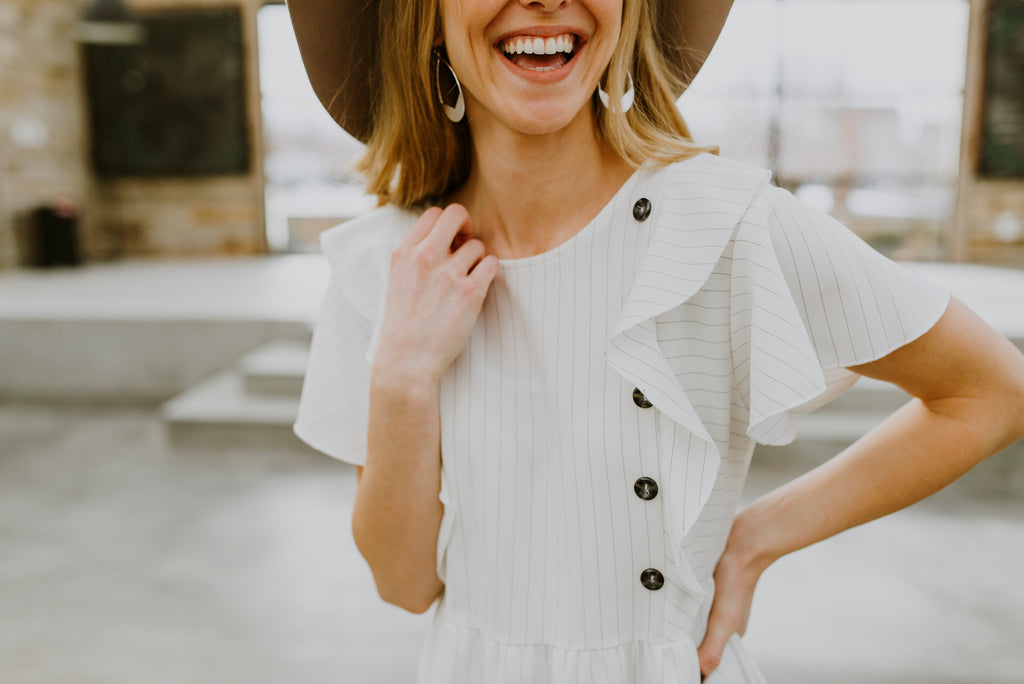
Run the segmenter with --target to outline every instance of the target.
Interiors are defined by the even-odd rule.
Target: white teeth
[[[517,54],[555,54],[560,52],[572,53],[574,49],[575,37],[570,34],[564,34],[559,36],[547,38],[535,37],[519,37],[508,39],[503,43],[502,48],[505,53],[510,55]]]

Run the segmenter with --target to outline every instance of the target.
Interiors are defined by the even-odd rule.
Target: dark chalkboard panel
[[[236,7],[142,15],[147,40],[139,46],[85,46],[86,77],[91,119],[93,159],[97,173],[103,177],[192,176],[248,173],[250,165],[244,80],[244,53],[241,12]]]
[[[995,178],[1024,178],[1024,0],[993,0],[989,6],[983,128],[979,164],[979,176]]]

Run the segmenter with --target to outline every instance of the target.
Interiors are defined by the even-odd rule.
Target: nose
[[[570,4],[572,0],[520,0],[520,4],[530,9],[551,12],[560,9]]]

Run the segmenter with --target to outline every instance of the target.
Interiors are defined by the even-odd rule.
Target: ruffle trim
[[[545,644],[509,644],[490,638],[480,630],[454,624],[447,618],[443,603],[438,609],[424,642],[417,684],[447,684],[451,682],[500,682],[504,684],[557,684],[568,681],[585,681],[591,684],[618,684],[635,681],[653,684],[700,684],[701,680],[696,644],[690,639],[661,643],[638,640],[604,648],[568,649]],[[719,668],[703,683],[708,684],[765,684],[764,677],[738,635],[732,635],[726,645]]]
[[[659,345],[655,318],[689,301],[705,284],[722,257],[748,207],[771,179],[768,171],[706,154],[675,164],[665,178],[654,202],[652,239],[648,252],[634,281],[616,325],[606,345],[606,359],[610,367],[642,391],[657,409],[688,431],[704,448],[690,444],[684,466],[686,481],[701,483],[696,502],[677,499],[684,494],[667,490],[664,504],[666,529],[673,544],[673,558],[682,583],[699,605],[706,593],[683,551],[683,540],[711,496],[721,465],[721,446],[714,441]],[[707,472],[717,474],[706,478]]]
[[[545,644],[512,644],[493,639],[479,629],[457,625],[445,616],[445,605],[440,605],[426,637],[420,661],[418,684],[437,684],[455,682],[502,682],[506,684],[556,684],[569,681],[585,681],[595,684],[617,684],[628,681],[638,681],[662,684],[697,684],[701,682],[696,647],[691,640],[668,643],[637,641],[601,648],[571,649]]]

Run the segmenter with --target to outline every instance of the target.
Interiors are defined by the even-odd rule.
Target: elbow
[[[1010,375],[1010,382],[1005,394],[998,403],[1007,419],[1007,445],[1024,438],[1024,357],[1015,369],[1015,372]]]
[[[370,567],[378,594],[382,600],[414,614],[423,614],[431,607],[443,588],[433,571],[429,573],[431,581],[424,581],[421,573],[417,573],[410,562],[393,553],[393,549],[383,548],[374,541],[378,538],[370,531],[361,529],[356,516],[354,516],[352,528],[354,540],[357,548]]]
[[[426,582],[419,581],[405,573],[394,571],[389,563],[385,563],[376,567],[370,565],[378,595],[385,602],[398,607],[412,614],[422,614],[429,610],[440,593],[435,586],[431,586]]]
[[[1011,404],[1013,408],[1013,424],[1012,441],[1016,441],[1024,438],[1024,382],[1019,387],[1015,398],[1016,400]]]
[[[1024,356],[1019,350],[1014,356],[1016,362],[1011,366],[1008,374],[1010,381],[1010,391],[1005,406],[1009,407],[1011,421],[1011,443],[1024,438]]]
[[[1000,421],[993,428],[993,434],[998,436],[998,443],[994,453],[1013,445],[1024,437],[1024,383],[1021,383],[1012,390],[1004,394],[1000,398],[989,405],[987,414]]]
[[[375,581],[378,593],[382,600],[413,614],[424,614],[433,604],[437,596],[430,596],[425,592],[415,592],[402,587],[398,587],[393,584],[380,581],[375,574]]]

